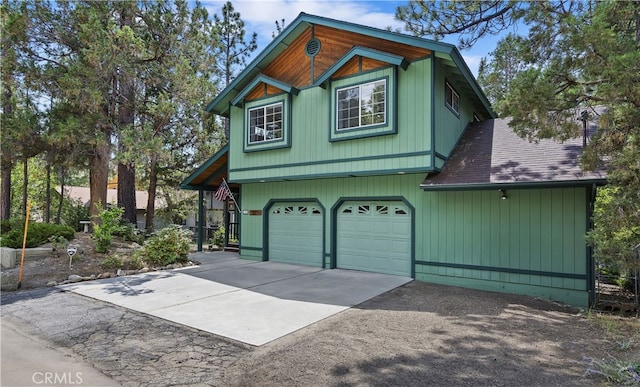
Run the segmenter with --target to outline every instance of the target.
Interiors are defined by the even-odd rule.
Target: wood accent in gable
[[[263,74],[280,81],[298,88],[311,85],[311,59],[305,55],[305,45],[311,38],[311,28],[308,28],[296,39],[276,58],[263,70]]]
[[[249,92],[245,98],[245,101],[250,101],[266,97],[283,93],[284,91],[274,86],[266,84],[262,82],[254,88],[251,92]]]
[[[321,50],[313,59],[314,79],[317,78],[345,55],[356,45],[402,56],[411,61],[431,55],[430,50],[351,32],[320,25],[314,25],[314,36],[321,41]],[[311,72],[311,59],[305,53],[305,45],[312,38],[311,26],[299,36],[275,59],[263,70],[263,74],[298,88],[310,86],[313,82]],[[366,71],[387,66],[387,63],[364,58],[362,70]],[[335,74],[341,73],[341,76],[353,74],[353,66],[351,61],[345,66],[351,70],[342,69]]]
[[[360,71],[360,57],[354,57],[331,76],[331,78],[339,78],[359,73]]]
[[[369,58],[363,57],[354,57],[331,76],[332,80],[333,79],[344,77],[357,74],[359,73],[382,68],[390,66],[385,62]]]

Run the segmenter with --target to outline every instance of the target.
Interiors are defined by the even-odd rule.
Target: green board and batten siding
[[[331,209],[346,198],[353,202],[360,197],[372,201],[376,197],[396,200],[400,197],[415,208],[414,242],[415,279],[429,282],[524,294],[563,301],[576,305],[587,306],[587,254],[585,242],[587,194],[584,188],[527,189],[508,191],[508,200],[501,200],[498,191],[424,192],[418,188],[424,177],[420,174],[360,177],[283,182],[243,184],[243,210],[264,210],[271,200],[317,200],[324,208],[324,264],[330,268],[335,251],[331,235],[337,223]],[[242,215],[241,254],[243,258],[263,260],[264,215]]]
[[[301,90],[298,95],[291,98],[291,124],[289,128],[291,137],[291,147],[263,152],[243,152],[243,144],[239,141],[231,142],[229,156],[229,171],[230,181],[242,183],[283,178],[314,178],[347,174],[358,175],[400,172],[424,172],[431,169],[431,136],[430,129],[431,115],[429,107],[431,94],[429,83],[431,60],[425,59],[413,63],[405,70],[397,70],[397,91],[388,90],[397,93],[397,134],[360,138],[352,140],[330,142],[329,88],[315,87]],[[231,112],[232,134],[233,138],[243,138],[244,113],[242,107],[232,107]],[[392,69],[386,68],[350,78],[355,82],[392,75]]]
[[[458,140],[469,123],[473,121],[474,106],[461,88],[455,81],[457,77],[448,76],[445,70],[445,66],[439,62],[435,63],[435,85],[434,90],[436,103],[434,107],[435,129],[435,150],[436,154],[446,157],[450,156]],[[446,82],[450,83],[459,95],[460,99],[460,110],[458,115],[454,114],[445,104],[445,87]],[[436,168],[442,168],[444,164],[444,160],[436,160]]]

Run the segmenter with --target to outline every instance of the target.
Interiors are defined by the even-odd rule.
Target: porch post
[[[225,198],[224,203],[224,211],[223,209],[224,219],[223,217],[225,230],[224,237],[224,243],[223,250],[228,246],[229,236],[230,219],[229,214],[229,200]]]
[[[203,200],[204,202],[204,190],[201,188],[199,188],[198,193],[198,211],[197,246],[197,251],[202,253],[203,247],[204,225],[205,218]]]

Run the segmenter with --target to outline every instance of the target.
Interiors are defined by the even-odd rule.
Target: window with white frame
[[[249,144],[253,144],[282,139],[283,135],[283,102],[277,103],[249,109],[248,114],[248,134]]]
[[[336,89],[336,120],[336,129],[341,130],[357,128],[386,123],[387,112],[386,111],[386,95],[387,83],[386,79],[376,81],[363,84]]]
[[[459,95],[447,81],[445,84],[445,105],[457,115],[459,115]]]

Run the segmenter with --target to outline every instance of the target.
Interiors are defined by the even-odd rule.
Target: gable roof
[[[579,158],[583,151],[583,138],[576,138],[562,143],[551,139],[543,139],[536,143],[520,137],[509,127],[509,119],[494,119],[472,123],[463,135],[456,149],[440,173],[428,176],[420,186],[427,191],[448,190],[515,188],[550,186],[575,186],[597,184],[604,184],[607,179],[604,170],[584,171],[579,164]]]
[[[223,179],[227,179],[228,169],[228,155],[229,145],[226,144],[210,158],[180,183],[180,188],[187,190],[197,190],[201,189],[208,190],[214,190],[222,183]]]
[[[453,45],[380,29],[303,13],[300,13],[298,17],[289,24],[235,79],[215,98],[208,105],[206,110],[223,116],[228,116],[232,101],[238,102],[237,97],[246,90],[250,83],[255,81],[261,74],[263,70],[291,45],[297,38],[310,28],[317,26],[322,26],[358,34],[399,44],[416,47],[432,51],[435,56],[450,66],[457,75],[464,79],[472,92],[476,103],[484,108],[491,116],[495,116],[489,102],[466,64],[457,48]],[[317,81],[311,86],[317,86]]]

